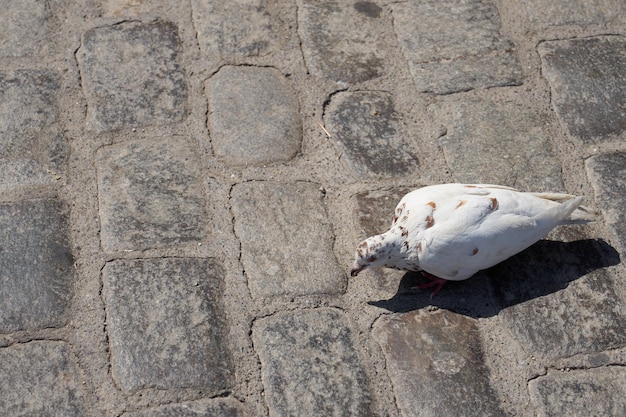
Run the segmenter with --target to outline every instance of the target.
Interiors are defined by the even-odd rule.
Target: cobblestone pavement
[[[0,416],[505,416],[626,416],[626,136],[626,3],[622,0],[441,0],[395,1],[243,0],[237,1],[27,0],[1,2],[0,30]],[[348,277],[355,246],[366,236],[386,230],[396,203],[408,189],[451,181],[497,183],[525,190],[563,191],[584,196],[586,205],[600,212],[597,223],[561,228],[519,255],[464,282],[449,283],[436,298],[409,289],[422,278],[418,274],[384,270]]]

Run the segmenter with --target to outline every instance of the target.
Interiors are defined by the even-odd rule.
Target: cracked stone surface
[[[235,231],[241,242],[242,261],[247,275],[250,290],[254,298],[272,297],[276,295],[331,294],[342,293],[345,289],[345,278],[334,257],[332,247],[334,239],[318,185],[310,183],[280,183],[268,181],[254,181],[236,185],[233,189],[231,201],[235,217]]]
[[[258,348],[262,366],[263,383],[267,393],[266,398],[271,415],[346,416],[374,416],[366,373],[362,365],[347,321],[340,311],[333,309],[320,309],[291,312],[261,319],[256,322],[253,329],[253,340]]]
[[[482,0],[473,0],[462,2],[451,0],[429,0],[421,2],[400,2],[391,4],[395,32],[418,90],[422,92],[432,92],[436,94],[446,94],[480,88],[522,84],[522,72],[515,53],[513,42],[501,33],[501,24],[497,9],[489,2]]]
[[[238,66],[225,66],[206,83],[206,88],[209,105],[208,125],[215,153],[218,158],[229,165],[257,165],[290,160],[298,153],[302,139],[302,126],[300,118],[298,99],[288,79],[275,69]]]
[[[65,342],[51,341],[32,341],[32,342],[8,347],[0,349],[0,413],[7,416],[52,416],[56,415],[71,416],[84,416],[86,411],[84,407],[84,395],[81,390],[80,376],[76,365]]]
[[[616,152],[607,154],[597,155],[590,158],[586,161],[587,172],[594,188],[596,199],[602,211],[604,218],[615,235],[621,247],[622,253],[626,253],[626,206],[626,183],[623,181],[626,176],[626,153],[622,152]]]
[[[382,8],[374,2],[334,2],[311,0],[298,0],[298,28],[302,43],[303,52],[307,67],[315,76],[340,83],[357,83],[380,77],[385,71],[383,50],[382,45],[384,40],[380,34],[383,30],[381,19]]]
[[[108,262],[103,270],[103,293],[106,303],[109,341],[113,377],[122,389],[132,391],[144,388],[168,389],[173,388],[204,388],[216,393],[229,388],[233,382],[233,372],[230,358],[224,340],[227,330],[222,304],[223,284],[223,272],[221,266],[209,259],[191,258],[164,258],[160,259],[120,260]]]
[[[208,236],[208,216],[201,177],[201,166],[198,153],[188,138],[174,137],[120,143],[99,149],[96,156],[98,179],[102,247],[107,251],[134,250],[201,241]]]
[[[511,186],[524,191],[554,191],[563,190],[560,163],[552,149],[551,138],[548,132],[542,128],[546,122],[545,118],[530,111],[526,107],[510,103],[498,103],[486,100],[466,99],[468,100],[440,101],[429,108],[433,115],[446,126],[446,134],[439,139],[439,144],[443,149],[446,160],[455,181],[469,183],[493,183]]]
[[[386,316],[374,323],[373,336],[381,346],[386,358],[389,375],[393,383],[395,395],[401,412],[404,417],[417,416],[502,416],[506,415],[500,407],[498,398],[489,381],[489,369],[484,365],[479,331],[474,320],[445,310],[430,314],[414,311],[409,313]]]
[[[94,28],[84,33],[81,47],[77,54],[77,59],[80,65],[84,91],[88,102],[87,117],[87,129],[97,132],[116,130],[127,127],[137,127],[149,125],[160,125],[183,120],[187,114],[187,89],[180,61],[181,46],[176,25],[168,22],[157,21],[153,23],[123,23],[113,26]]]
[[[60,80],[59,74],[46,70],[19,70],[0,72],[0,163],[3,167],[0,171],[0,192],[22,186],[53,184],[64,176],[66,162],[69,151],[62,128],[59,124],[59,110],[57,106]]]
[[[0,332],[5,333],[21,330],[33,330],[51,327],[61,327],[67,323],[72,292],[73,274],[73,258],[67,238],[67,212],[62,202],[55,200],[32,200],[15,203],[0,203],[0,307]]]
[[[542,376],[530,381],[529,386],[530,396],[539,414],[547,416],[566,415],[575,417],[592,416],[617,416],[626,414],[626,407],[622,401],[617,399],[626,396],[626,370],[621,367],[608,366],[596,369],[574,370],[565,372],[551,371],[546,376]]]
[[[412,145],[405,140],[404,130],[401,124],[400,117],[396,111],[392,96],[386,92],[366,91],[353,93],[347,92],[334,95],[326,110],[325,119],[329,130],[342,155],[343,159],[356,176],[377,177],[395,177],[404,176],[417,170],[419,166],[417,154]]]
[[[626,130],[626,108],[623,104],[626,100],[626,38],[619,36],[602,36],[589,38],[542,42],[537,49],[541,57],[543,73],[550,84],[552,92],[552,104],[564,128],[570,136],[584,143],[593,143],[603,141],[615,135],[623,135]]]

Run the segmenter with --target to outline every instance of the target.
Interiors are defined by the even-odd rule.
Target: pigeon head
[[[370,237],[361,242],[357,247],[355,254],[355,260],[351,270],[351,276],[357,276],[363,270],[370,267],[379,267],[383,266],[394,267],[393,261],[397,246],[397,242],[394,234],[388,232],[383,234]]]

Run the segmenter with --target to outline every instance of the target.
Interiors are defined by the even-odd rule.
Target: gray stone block
[[[3,10],[0,14],[0,57],[14,57],[33,56],[46,53],[54,36],[53,29],[53,17],[45,2],[34,0],[25,0],[17,2],[7,2],[3,4]]]
[[[620,248],[623,257],[626,253],[626,152],[617,152],[610,154],[603,154],[594,156],[586,160],[586,169],[594,189],[597,202],[601,209],[606,222],[616,236],[621,248]]]
[[[6,333],[22,330],[34,330],[53,327],[63,327],[67,322],[68,310],[71,298],[73,275],[73,259],[67,239],[67,217],[62,204],[55,200],[34,200],[15,203],[0,203],[0,307],[0,333]]]
[[[342,83],[354,84],[379,77],[385,72],[382,34],[385,30],[381,18],[382,8],[373,2],[343,2],[308,0],[298,0],[298,28],[302,43],[302,47],[306,65],[310,72],[320,78]]]
[[[461,2],[454,0],[430,0],[418,2],[400,2],[392,4],[395,32],[403,51],[418,91],[446,94],[478,88],[522,84],[522,71],[513,49],[513,42],[502,34],[500,19],[494,4],[484,0],[473,0]]]
[[[386,358],[388,372],[393,384],[398,406],[404,417],[417,416],[504,416],[499,399],[490,384],[489,370],[484,363],[479,331],[475,320],[443,310],[432,314],[416,311],[404,314],[395,314],[381,318],[374,324],[373,336],[381,346]]]
[[[77,417],[87,415],[83,408],[84,400],[83,394],[80,389],[80,382],[77,368],[65,343],[54,341],[34,341],[28,343],[15,345],[0,349],[0,415],[16,417],[27,416],[53,417],[58,416]]]
[[[385,232],[390,228],[392,222],[396,207],[404,195],[411,191],[421,188],[417,186],[414,188],[408,188],[402,187],[389,190],[363,192],[356,194],[355,198],[357,206],[355,212],[357,222],[363,232],[364,237],[371,236]]]
[[[176,404],[170,404],[144,411],[124,413],[121,417],[243,417],[247,415],[242,411],[240,403],[235,400],[229,399],[216,399],[212,400],[206,400],[187,402]]]
[[[325,123],[333,137],[333,141],[339,148],[341,152],[341,158],[357,176],[366,177],[405,177],[415,174],[419,166],[418,159],[415,151],[411,149],[411,144],[404,139],[405,135],[391,95],[383,92],[366,91],[341,93],[334,95],[331,102],[325,110]]]
[[[452,175],[455,181],[469,183],[493,183],[515,187],[525,191],[554,191],[563,190],[561,163],[552,151],[550,135],[542,127],[546,123],[536,113],[523,106],[510,103],[498,103],[486,100],[474,99],[457,99],[437,103],[429,108],[446,127],[446,133],[439,141]]]
[[[604,416],[621,416],[626,415],[626,370],[622,367],[604,367],[595,369],[576,370],[565,372],[554,371],[530,381],[529,386],[530,397],[536,407],[538,416],[569,416],[573,417]]]
[[[208,124],[214,150],[218,159],[230,165],[257,165],[290,160],[298,153],[302,139],[302,127],[297,96],[289,81],[277,69],[242,66],[225,66],[206,83],[209,106]]]
[[[121,128],[150,125],[160,125],[183,120],[187,114],[187,89],[180,61],[181,45],[176,26],[171,23],[159,21],[152,23],[123,23],[113,26],[95,28],[83,33],[82,44],[76,56],[81,68],[82,84],[88,103],[87,118],[87,129],[97,132],[116,130]]]
[[[590,24],[602,24],[624,15],[626,11],[626,4],[621,0],[557,0],[553,1],[537,0],[530,0],[519,4],[533,28],[541,28],[551,26],[559,26],[573,24],[579,25]]]
[[[570,136],[584,143],[596,143],[617,135],[623,135],[626,130],[626,108],[623,104],[626,100],[626,38],[619,36],[603,36],[589,38],[542,42],[538,48],[542,63],[542,72],[550,84],[552,95],[552,104],[561,123]]]
[[[233,385],[233,370],[226,343],[227,329],[222,303],[223,287],[223,272],[221,266],[209,259],[191,258],[163,258],[157,259],[123,260],[107,262],[102,273],[113,378],[121,388],[127,391],[134,391],[144,388],[168,389],[179,388],[204,388],[215,394],[228,389]]]
[[[542,240],[514,257],[486,271],[491,280],[495,296],[500,306],[499,316],[503,325],[507,327],[527,353],[552,359],[572,356],[577,354],[600,352],[626,344],[626,317],[623,313],[626,307],[616,292],[615,284],[604,268],[619,263],[619,257],[615,250],[603,242],[589,239],[577,240],[577,235],[560,235],[559,240],[568,240],[569,242]],[[553,234],[567,232],[556,230]]]
[[[232,191],[231,202],[235,216],[235,232],[241,243],[242,259],[252,296],[256,298],[270,297],[278,295],[334,294],[344,292],[346,284],[346,279],[333,254],[333,243],[334,239],[318,185],[307,183],[284,184],[275,182],[254,181],[236,185]]]
[[[57,96],[59,92],[59,78],[56,73],[45,70],[18,70],[20,71],[0,72],[0,101],[2,107],[0,117],[0,191],[22,186],[46,184],[54,183],[64,175],[68,151],[68,147],[59,122],[57,103]]]
[[[201,165],[197,150],[189,140],[181,137],[168,137],[124,143],[119,143],[99,149],[96,155],[96,165],[98,173],[99,209],[101,224],[101,242],[105,251],[136,250],[201,241],[207,238],[209,228],[204,188],[202,184]]]
[[[285,33],[284,23],[277,15],[279,11],[277,6],[268,1],[260,0],[251,0],[231,2],[209,2],[202,0],[195,0],[191,2],[193,13],[193,22],[198,34],[198,42],[203,53],[210,57],[218,58],[222,57],[241,56],[245,57],[266,55],[275,48],[281,46],[284,40],[281,34]]]
[[[357,416],[362,417],[374,415],[367,377],[359,357],[347,320],[340,311],[333,309],[320,309],[291,312],[257,320],[254,325],[252,337],[261,361],[263,383],[271,416],[303,416],[338,417]]]

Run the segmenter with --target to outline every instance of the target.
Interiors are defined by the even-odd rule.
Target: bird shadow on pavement
[[[432,289],[412,290],[411,288],[425,281],[420,272],[408,272],[402,277],[396,294],[388,300],[369,301],[368,304],[394,312],[406,312],[430,306],[434,306],[468,316],[476,318],[490,317],[498,314],[503,309],[539,297],[560,291],[565,288],[572,282],[598,269],[615,265],[620,262],[619,253],[602,239],[586,239],[569,242],[542,240],[522,252],[491,268],[479,272],[469,279],[462,281],[449,281],[434,298],[430,298]]]

